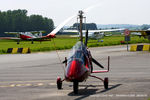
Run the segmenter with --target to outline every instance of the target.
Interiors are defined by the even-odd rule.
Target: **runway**
[[[150,100],[150,73],[149,75],[150,69],[150,52],[126,52],[126,46],[108,46],[110,47],[105,47],[89,48],[91,51],[93,57],[105,66],[107,66],[107,56],[110,56],[110,72],[101,74],[93,74],[103,78],[108,76],[109,80],[109,89],[105,90],[102,82],[98,80],[93,78],[89,78],[86,82],[80,83],[79,90],[79,95],[74,95],[72,91],[72,83],[66,82],[63,83],[63,90],[57,90],[56,84],[56,80],[58,76],[63,77],[63,70],[61,62],[63,61],[65,56],[67,58],[69,50],[58,51],[59,56],[61,61],[58,59],[58,55],[55,51],[49,52],[38,53],[28,54],[12,54],[0,55],[0,100],[54,100],[52,99],[59,100],[79,100],[83,99],[88,100],[94,99],[95,100],[128,100],[126,99],[133,100]],[[94,68],[99,69],[95,64]]]

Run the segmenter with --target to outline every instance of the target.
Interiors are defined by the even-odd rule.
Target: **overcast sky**
[[[81,10],[97,4],[101,6],[96,6],[96,7],[92,9],[87,13],[85,15],[87,19],[87,22],[93,22],[97,24],[150,24],[150,0],[0,0],[0,10],[2,11],[18,9],[24,9],[28,10],[28,15],[34,14],[38,14],[43,16],[45,17],[52,18],[53,20],[55,25],[58,25],[63,21],[69,17],[73,15],[78,13],[78,10]],[[75,18],[67,25],[71,25],[76,22],[76,18]]]

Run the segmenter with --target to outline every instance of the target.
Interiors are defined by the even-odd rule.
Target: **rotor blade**
[[[101,4],[95,4],[97,5],[93,5],[83,10],[84,13],[86,13],[90,11],[92,9],[96,7],[101,6]]]
[[[78,15],[74,15],[70,17],[63,22],[58,26],[50,33],[47,35],[54,35],[66,24],[72,19]]]
[[[72,19],[78,15],[76,14],[72,16],[67,19],[55,28],[52,32],[47,35],[48,36],[53,35],[53,36],[65,25]],[[100,6],[100,4],[96,4],[96,5],[91,6],[83,10],[84,13],[85,11],[85,13],[94,8],[98,6]]]
[[[104,68],[102,65],[93,58],[92,57],[92,61],[97,65],[102,68]]]

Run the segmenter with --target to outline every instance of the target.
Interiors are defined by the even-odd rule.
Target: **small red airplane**
[[[65,25],[67,24],[65,23],[67,23],[73,18],[77,16],[75,15],[72,16],[68,18],[59,25],[50,33],[45,36],[42,36],[43,31],[39,31],[27,32],[6,32],[4,33],[11,34],[18,34],[19,36],[18,37],[20,38],[14,38],[4,37],[0,37],[0,39],[7,39],[14,40],[18,40],[17,44],[19,44],[20,39],[21,40],[25,40],[32,41],[31,43],[33,44],[33,41],[46,41],[52,39],[50,38],[54,38],[57,36],[55,36],[58,31]],[[37,34],[37,33],[40,35],[34,35],[32,34]]]
[[[109,59],[110,59],[108,56],[108,66],[107,70],[102,70],[94,71],[93,68],[92,62],[93,62],[101,68],[105,68],[93,58],[92,57],[90,52],[87,47],[88,33],[87,31],[86,33],[85,44],[83,44],[82,33],[82,19],[84,18],[82,14],[84,13],[81,11],[79,11],[80,25],[80,41],[76,43],[76,44],[73,48],[69,57],[64,59],[63,63],[65,63],[65,72],[64,76],[65,74],[63,81],[59,76],[57,79],[57,87],[58,89],[62,89],[62,82],[64,81],[73,82],[73,90],[76,95],[78,92],[78,90],[79,82],[83,82],[84,81],[89,77],[93,77],[98,79],[102,81],[103,81],[104,85],[104,88],[107,89],[108,89],[108,77],[107,77],[103,79],[99,77],[98,77],[90,74],[95,73],[102,73],[109,72]]]
[[[4,38],[0,38],[3,39],[8,39],[17,41],[17,43],[18,45],[20,41],[23,40],[28,41],[32,41],[31,43],[33,44],[33,41],[40,41],[40,42],[43,41],[49,41],[50,39],[55,37],[55,35],[47,34],[49,35],[43,36],[42,37],[42,33],[45,33],[45,31],[33,31],[29,32],[4,32],[7,34],[12,34],[17,35],[17,38],[8,38],[10,37]]]

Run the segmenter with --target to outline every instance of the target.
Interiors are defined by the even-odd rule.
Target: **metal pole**
[[[79,11],[80,24],[80,41],[83,42],[83,38],[82,29],[83,17],[83,11]]]
[[[127,42],[127,52],[128,50],[128,40]]]

